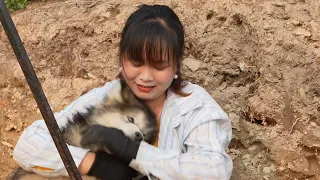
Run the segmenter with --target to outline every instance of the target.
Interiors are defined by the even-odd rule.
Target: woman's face
[[[173,68],[172,63],[167,62],[163,62],[156,63],[153,66],[145,63],[143,64],[131,61],[125,58],[124,59],[122,64],[123,66],[123,76],[130,89],[131,89],[136,96],[144,101],[152,101],[167,95],[165,94],[166,91],[172,83],[175,73],[175,69]]]

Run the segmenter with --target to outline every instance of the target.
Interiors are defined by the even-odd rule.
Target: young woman
[[[104,142],[107,148],[111,150],[113,155],[102,153],[93,153],[77,147],[68,146],[71,153],[80,172],[103,179],[129,179],[135,175],[135,170],[144,174],[148,177],[155,177],[159,179],[229,179],[232,172],[232,161],[225,151],[231,139],[231,123],[226,114],[205,90],[199,86],[182,80],[180,70],[184,49],[184,32],[183,27],[178,17],[169,7],[161,5],[141,5],[128,19],[122,32],[119,51],[121,71],[118,78],[124,79],[128,86],[136,96],[146,103],[158,117],[159,132],[156,144],[152,145],[143,142],[139,143],[131,141],[121,131],[104,127],[102,136],[115,138],[105,138]],[[47,176],[68,175],[64,166],[43,120],[38,120],[24,130],[14,150],[14,158],[23,168]],[[64,126],[68,120],[76,111],[83,112],[87,106],[99,103],[108,92],[120,80],[117,79],[91,91],[76,100],[64,110],[55,114],[57,120],[60,127]]]

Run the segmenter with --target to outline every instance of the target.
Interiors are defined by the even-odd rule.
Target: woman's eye
[[[163,70],[168,67],[170,66],[168,62],[162,62],[164,61],[157,63],[154,64],[154,67],[158,70]]]
[[[136,67],[139,67],[143,65],[143,63],[131,61],[131,64]]]
[[[132,123],[134,123],[134,118],[130,117],[127,117],[129,122]]]
[[[155,68],[158,70],[163,70],[167,68],[168,67],[170,66],[156,66]]]

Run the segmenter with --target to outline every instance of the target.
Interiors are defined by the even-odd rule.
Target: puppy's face
[[[101,112],[96,116],[94,118],[98,123],[107,127],[111,127],[119,129],[123,131],[125,135],[129,137],[132,141],[141,141],[143,140],[149,143],[153,143],[155,138],[156,130],[154,124],[150,120],[147,113],[140,107],[136,107],[123,105],[120,107],[108,107],[105,112]]]
[[[139,141],[143,140],[151,144],[153,143],[156,138],[157,133],[156,120],[155,116],[151,110],[143,103],[139,101],[125,83],[124,80],[122,80],[117,84],[113,88],[109,93],[98,113],[95,119],[99,124],[119,129],[123,131],[125,135],[135,141]]]
[[[149,114],[151,113],[145,109],[142,109],[145,107],[140,106],[136,106],[132,107],[131,105],[131,108],[126,108],[124,112],[128,118],[130,122],[136,126],[140,131],[143,136],[143,140],[151,144],[153,143],[155,139],[157,134],[156,123],[154,117],[153,119],[153,114]],[[125,134],[130,137],[131,137],[130,134],[134,133],[129,129],[122,129]]]

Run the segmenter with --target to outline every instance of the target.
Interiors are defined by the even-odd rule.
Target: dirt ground
[[[90,0],[76,1],[78,0],[58,1],[48,0],[44,2],[33,2],[26,9],[14,12],[12,16],[19,33],[51,106],[54,111],[59,111],[80,95],[113,79],[118,72],[117,53],[120,32],[128,15],[133,12],[140,3],[156,3],[169,5],[178,15],[185,26],[186,36],[186,51],[183,63],[183,77],[206,88],[228,114],[233,124],[233,138],[228,150],[234,161],[233,180],[280,179],[306,179],[313,180],[320,179],[320,156],[317,152],[320,148],[320,0],[182,0],[172,1],[122,0],[94,1]],[[12,157],[12,149],[23,129],[37,119],[42,119],[39,111],[7,39],[4,31],[1,27],[0,32],[0,152],[0,179],[5,179],[10,171],[17,166]]]

